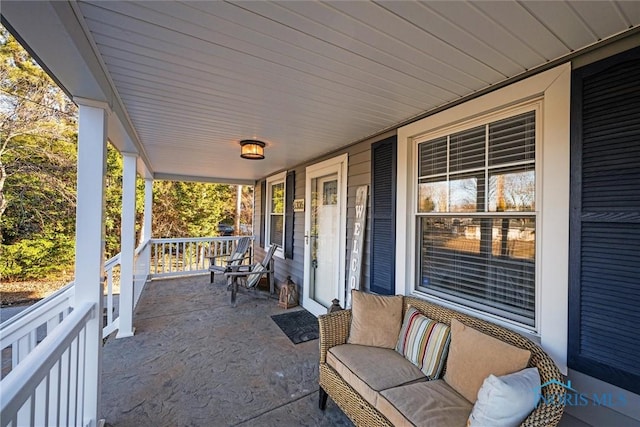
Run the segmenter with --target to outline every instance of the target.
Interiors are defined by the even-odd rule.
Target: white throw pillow
[[[485,379],[480,389],[467,424],[468,427],[518,427],[537,405],[539,399],[540,381],[539,373],[537,368],[528,368],[514,373],[498,377],[490,375]]]

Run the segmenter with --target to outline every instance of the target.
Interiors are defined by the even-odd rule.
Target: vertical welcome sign
[[[346,303],[346,308],[351,308],[351,290],[356,289],[360,289],[361,274],[361,270],[363,258],[363,244],[366,222],[368,187],[366,184],[357,188],[356,197],[354,227],[352,238],[348,246],[350,249],[350,258],[348,266],[349,271],[347,285],[348,283]]]

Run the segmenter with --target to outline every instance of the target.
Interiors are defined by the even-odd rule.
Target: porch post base
[[[135,329],[135,327],[130,331],[122,331],[118,330],[118,332],[116,335],[116,339],[125,338],[134,336],[136,327]]]

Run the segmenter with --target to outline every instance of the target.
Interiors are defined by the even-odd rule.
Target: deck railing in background
[[[182,238],[150,239],[151,248],[150,259],[151,263],[150,270],[151,277],[163,277],[178,276],[203,273],[209,271],[210,256],[218,256],[232,253],[240,236],[226,237]],[[222,256],[217,262],[223,262]]]
[[[0,427],[61,425],[68,426],[78,426],[95,425],[97,421],[90,418],[95,415],[85,413],[84,401],[85,378],[87,374],[85,367],[86,355],[89,351],[86,347],[86,324],[96,313],[96,305],[87,303],[76,308],[52,331],[44,339],[41,344],[28,354],[25,359],[2,380],[2,392],[0,396],[1,420]]]

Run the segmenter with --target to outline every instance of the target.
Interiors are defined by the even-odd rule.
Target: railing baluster
[[[107,273],[107,308],[106,306],[107,312],[107,325],[111,325],[113,322],[113,270],[114,269],[110,268]]]
[[[153,258],[154,270],[154,274],[157,274],[158,272],[157,252],[157,243],[153,243],[152,245],[152,249],[151,256]]]
[[[29,424],[30,406],[30,397],[17,413],[16,421],[14,422],[14,426],[18,426],[20,427],[25,426]]]
[[[31,342],[31,331],[27,335],[21,338],[17,342],[17,354],[16,365],[22,361],[28,354],[31,350],[30,346]]]
[[[30,403],[29,407],[30,411],[29,418],[29,426],[31,427],[35,427],[35,419],[36,407],[35,409],[36,403],[36,394],[37,388],[36,388],[31,395],[30,399]]]
[[[68,425],[68,406],[69,384],[70,379],[68,374],[69,370],[69,350],[67,349],[61,356],[60,360],[61,364],[60,380],[59,382],[61,386],[59,395],[60,417],[59,425]]]
[[[166,245],[164,242],[162,245],[162,273],[165,273],[165,251]]]
[[[57,362],[57,383],[56,404],[57,402],[56,409],[56,426],[61,426],[61,416],[62,412],[61,410],[62,404],[61,406],[62,400],[62,385],[61,387],[62,381],[62,355]]]
[[[192,254],[193,248],[193,242],[185,242],[184,244],[186,249],[184,257],[185,261],[186,267],[185,271],[193,271],[194,269],[192,264],[193,258]]]
[[[46,400],[47,390],[48,386],[46,381],[42,381],[34,391],[33,402],[32,408],[33,407],[31,416],[33,421],[36,426],[42,426],[46,425]]]
[[[70,350],[71,354],[70,372],[71,380],[71,392],[69,397],[70,407],[70,425],[78,425],[77,412],[78,412],[79,380],[78,375],[79,351],[80,347],[79,338],[76,338],[71,344]]]
[[[47,335],[60,324],[61,320],[60,319],[61,316],[64,316],[64,309],[63,311],[59,313],[55,313],[46,323]]]
[[[46,383],[44,399],[45,400],[44,405],[45,403],[44,414],[44,421],[43,425],[48,426],[49,424],[49,419],[51,407],[50,403],[51,383],[51,378],[53,369],[51,369],[46,377]]]
[[[175,270],[174,269],[177,264],[176,260],[177,254],[177,250],[173,251],[177,248],[177,245],[173,243],[169,245],[170,249],[170,253],[169,272],[174,272]]]
[[[82,375],[81,376],[81,388],[80,399],[84,399],[85,391],[86,366],[86,340],[87,330],[86,325],[82,330],[78,340],[82,339],[81,340],[82,344],[80,348],[85,349],[84,351],[79,354],[82,356],[81,371]],[[81,403],[80,408],[79,420],[83,423],[84,417],[84,402]],[[80,361],[79,363],[79,369],[80,367]]]

